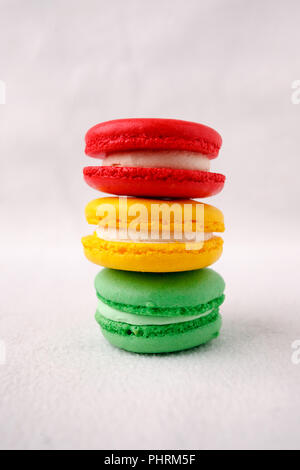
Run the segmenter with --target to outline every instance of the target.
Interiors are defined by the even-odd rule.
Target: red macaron
[[[86,136],[86,154],[92,157],[103,159],[103,165],[84,168],[84,177],[89,186],[106,193],[142,197],[191,198],[201,198],[215,195],[223,189],[226,176],[209,171],[210,160],[217,158],[222,142],[221,136],[213,129],[201,124],[178,120],[168,119],[123,119],[105,122],[97,125],[90,129]]]

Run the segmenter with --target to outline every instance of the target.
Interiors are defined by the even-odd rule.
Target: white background
[[[1,297],[0,339],[6,348],[6,365],[0,365],[0,448],[50,449],[223,448],[300,448],[300,366],[291,362],[293,340],[300,339],[299,269],[300,265],[299,233],[300,105],[291,104],[292,82],[300,78],[299,29],[300,3],[296,0],[275,1],[200,0],[60,0],[0,0],[0,79],[7,83],[7,103],[0,106]],[[99,195],[83,182],[82,167],[91,163],[84,155],[84,136],[89,127],[101,121],[130,117],[171,117],[205,123],[219,130],[224,142],[220,157],[213,162],[213,170],[227,174],[226,190],[210,201],[225,212],[226,227],[224,256],[215,266],[227,282],[227,299],[223,307],[224,326],[220,339],[192,351],[163,356],[139,356],[116,350],[104,341],[93,317],[97,305],[92,281],[99,269],[85,260],[79,238],[91,232],[84,219],[84,205]]]

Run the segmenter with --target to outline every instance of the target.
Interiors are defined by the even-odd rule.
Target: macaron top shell
[[[171,119],[144,118],[140,119],[119,119],[101,123],[91,128],[86,135],[86,154],[92,157],[102,158],[111,153],[131,150],[179,150],[195,152],[205,155],[210,159],[217,158],[222,142],[222,138],[215,130],[207,126],[201,124],[180,120]]]
[[[127,199],[115,197],[109,197],[107,198],[100,198],[93,200],[86,206],[85,213],[87,222],[92,225],[96,225],[100,226],[105,225],[116,227],[117,229],[124,228],[134,220],[137,214],[131,210],[138,206],[144,209],[140,214],[140,225],[141,229],[149,228],[162,228],[162,222],[160,218],[158,227],[152,217],[152,212],[157,205],[161,208],[167,207],[171,208],[175,206],[184,209],[185,206],[191,206],[191,220],[182,220],[182,225],[186,222],[192,222],[193,229],[199,222],[197,219],[197,206],[203,206],[204,223],[203,232],[224,232],[225,228],[223,215],[221,211],[215,207],[211,205],[192,200],[187,200],[165,201],[155,199],[129,198]],[[123,203],[128,216],[124,222],[122,219],[120,213]],[[176,229],[175,221],[171,220],[170,227],[171,231]],[[109,207],[115,209],[114,211],[108,211]]]
[[[95,280],[95,286],[98,296],[108,301],[118,304],[126,304],[139,307],[149,307],[148,314],[153,314],[153,309],[167,309],[186,308],[198,306],[212,301],[221,297],[224,293],[225,285],[223,278],[217,273],[211,269],[203,269],[189,272],[167,273],[145,273],[127,272],[108,269],[103,269],[97,276]],[[163,311],[158,313],[162,315]]]

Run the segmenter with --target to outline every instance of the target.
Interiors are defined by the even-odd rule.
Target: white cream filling
[[[209,315],[212,311],[212,309],[208,311],[198,315],[188,316],[168,316],[170,317],[162,316],[157,316],[137,315],[124,312],[115,309],[109,306],[100,300],[99,299],[98,309],[99,313],[104,317],[112,321],[121,322],[133,325],[163,325],[186,322],[194,320]]]
[[[215,236],[213,232],[194,231],[196,232],[180,232],[170,233],[166,231],[151,233],[144,231],[138,232],[134,230],[127,229],[121,230],[110,228],[106,229],[102,227],[97,227],[96,233],[99,238],[106,241],[131,243],[129,242],[140,243],[172,243],[176,242],[183,243],[203,242],[209,240]]]
[[[200,153],[184,151],[137,151],[113,153],[105,157],[102,162],[102,166],[119,167],[129,167],[152,168],[161,168],[182,169],[189,170],[210,171],[210,161],[208,157]]]

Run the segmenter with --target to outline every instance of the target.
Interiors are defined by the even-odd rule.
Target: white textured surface
[[[1,390],[0,415],[0,446],[7,448],[191,448],[280,448],[299,447],[300,390],[300,367],[291,363],[291,343],[300,336],[298,277],[289,278],[291,271],[286,265],[295,261],[291,250],[283,253],[275,261],[273,247],[263,253],[260,247],[237,246],[226,251],[222,262],[215,265],[227,281],[227,300],[223,308],[224,327],[220,338],[209,345],[187,352],[156,357],[134,355],[114,349],[103,338],[93,318],[97,303],[92,286],[92,279],[97,269],[85,262],[78,247],[71,245],[65,254],[48,246],[43,254],[35,249],[24,254],[20,251],[14,254],[21,258],[18,268],[14,262],[7,270],[1,293],[6,307],[1,313],[0,325],[1,333],[7,344],[7,365],[0,366]],[[261,268],[258,275],[257,258],[258,252],[262,259]],[[15,284],[16,271],[23,282]],[[295,254],[299,261],[299,247]],[[281,268],[277,275],[279,261]]]
[[[0,193],[1,211],[0,254],[1,274],[0,339],[7,347],[7,363],[0,366],[0,448],[109,448],[300,448],[300,367],[291,363],[291,343],[300,337],[299,262],[299,128],[300,106],[291,105],[291,82],[299,78],[299,2],[213,0],[209,2],[168,0],[138,1],[78,1],[2,0],[0,18],[0,79],[7,83],[7,104],[0,107]],[[223,307],[224,325],[221,337],[209,345],[189,352],[159,357],[138,356],[115,350],[105,342],[93,318],[97,303],[92,284],[98,269],[83,258],[79,239],[90,231],[83,219],[83,206],[97,194],[83,183],[81,172],[83,164],[94,164],[83,157],[83,135],[88,128],[100,121],[127,116],[172,117],[203,122],[216,128],[224,138],[223,150],[212,168],[229,176],[225,191],[210,201],[225,212],[227,227],[224,258],[214,266],[227,281],[227,299]]]

